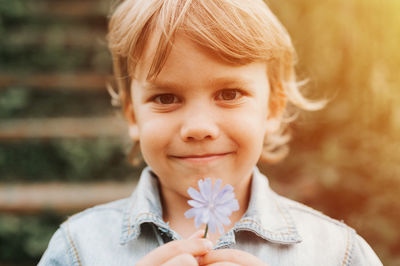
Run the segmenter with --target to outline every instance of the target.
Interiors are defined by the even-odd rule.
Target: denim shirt
[[[217,242],[213,249],[232,248],[242,250],[254,255],[270,266],[319,265],[382,265],[375,253],[365,241],[351,228],[312,209],[301,204],[278,195],[270,189],[267,178],[255,168],[253,172],[250,202],[247,210],[241,219],[230,231],[225,233]],[[46,251],[38,265],[105,265],[109,266],[118,265],[135,265],[143,256],[163,244],[172,240],[178,240],[182,237],[169,227],[168,223],[163,222],[158,180],[149,167],[143,170],[136,189],[130,198],[123,199],[88,209],[71,217],[59,227],[53,236]]]

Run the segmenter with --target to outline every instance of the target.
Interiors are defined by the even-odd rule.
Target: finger
[[[166,263],[162,264],[162,266],[174,266],[178,265],[193,266],[198,266],[198,262],[197,261],[192,255],[185,253],[186,254],[181,254],[167,261]]]
[[[204,230],[199,230],[197,231],[192,235],[187,239],[191,239],[202,238],[204,234]]]
[[[197,231],[192,235],[187,239],[192,239],[203,238],[205,230],[199,230]],[[201,256],[194,256],[194,258],[198,261],[199,261]]]
[[[217,250],[212,250],[203,256],[199,258],[199,265],[206,265],[218,263],[220,262],[231,263],[242,265],[266,265],[262,261],[253,255],[249,253],[240,250],[234,249],[221,249]]]
[[[228,262],[218,262],[216,263],[206,265],[208,266],[240,266],[239,264]]]
[[[197,238],[199,239],[194,239],[180,240],[172,241],[154,250],[146,255],[140,262],[144,265],[159,265],[165,263],[171,259],[182,254],[189,254],[193,256],[198,256],[203,255],[212,249],[212,243],[209,239]]]

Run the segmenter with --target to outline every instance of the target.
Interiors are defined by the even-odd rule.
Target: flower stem
[[[203,238],[206,238],[208,231],[208,224],[206,224],[205,232],[203,236]]]

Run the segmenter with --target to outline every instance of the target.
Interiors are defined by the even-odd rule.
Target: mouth
[[[233,153],[234,152],[227,152],[225,153],[219,153],[203,154],[199,155],[199,154],[188,155],[180,156],[169,156],[171,157],[175,159],[176,159],[193,163],[204,163],[220,159],[225,157]]]

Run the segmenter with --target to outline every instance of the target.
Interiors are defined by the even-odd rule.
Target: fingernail
[[[213,244],[210,240],[206,239],[203,241],[205,241],[205,245],[207,248],[208,249],[212,249],[213,248]]]
[[[202,230],[200,230],[194,233],[194,234],[189,237],[189,239],[192,239],[201,238],[204,233],[204,231]]]

